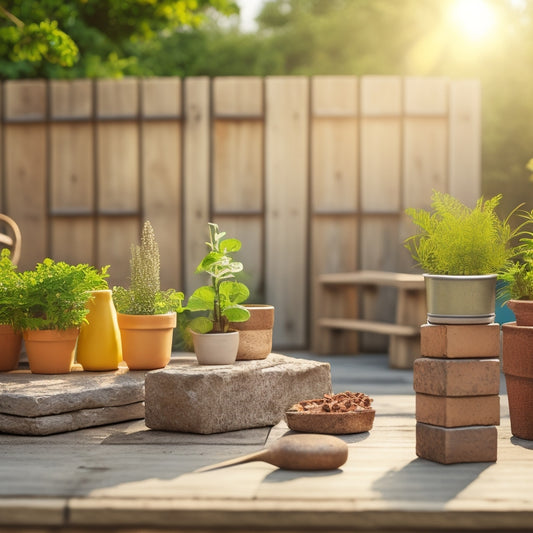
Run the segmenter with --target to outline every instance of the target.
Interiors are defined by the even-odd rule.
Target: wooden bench
[[[331,353],[334,343],[332,337],[344,331],[377,333],[390,336],[389,349],[389,365],[394,368],[411,368],[414,360],[420,356],[419,337],[420,325],[426,322],[425,284],[422,275],[365,270],[346,273],[333,273],[320,275],[318,279],[322,315],[317,318],[320,340],[315,348],[322,353]],[[395,317],[395,323],[362,319],[358,317],[358,301],[364,291],[375,291],[379,287],[393,287],[397,290]],[[347,304],[341,300],[346,296],[348,287],[356,290],[354,304],[347,317],[338,314],[346,312]]]

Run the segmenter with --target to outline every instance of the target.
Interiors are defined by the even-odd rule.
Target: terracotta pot
[[[211,333],[201,334],[191,331],[195,354],[200,365],[226,365],[233,364],[236,359],[239,343],[239,331],[234,331],[223,333]]]
[[[93,371],[103,371],[116,370],[122,359],[122,350],[121,337],[114,305],[112,299],[112,290],[91,291],[91,297],[87,303],[88,313],[86,317],[88,322],[81,325],[76,354],[77,362],[83,366],[84,370]]]
[[[272,352],[272,341],[274,321],[274,307],[270,305],[252,304],[244,306],[250,311],[250,318],[245,322],[239,322],[231,323],[231,328],[239,331],[239,346],[236,360],[255,360],[264,359]]]
[[[15,332],[11,326],[7,325],[0,325],[0,372],[15,370],[18,366],[22,341],[22,334]]]
[[[502,325],[503,337],[503,371],[505,375],[509,407],[512,435],[523,439],[533,440],[533,326],[517,326],[515,322]]]
[[[65,330],[27,330],[23,332],[23,336],[28,357],[29,366],[32,373],[45,374],[61,374],[70,372],[74,360],[76,343],[79,332],[78,327]]]
[[[117,318],[121,336],[122,346],[122,356],[128,367],[132,370],[150,370],[164,368],[169,362],[171,357],[173,332],[177,320],[175,312],[156,315],[132,315],[117,313]]]
[[[497,278],[496,274],[473,276],[461,276],[424,274],[426,290],[427,314],[428,323],[439,324],[489,324],[494,322],[495,316],[496,284]]]
[[[533,326],[533,300],[509,300],[506,304],[509,309],[514,313],[516,320],[516,326]]]

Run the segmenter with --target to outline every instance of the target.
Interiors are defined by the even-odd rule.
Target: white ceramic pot
[[[233,364],[236,360],[237,353],[239,345],[239,331],[233,331],[226,333],[214,333],[200,334],[195,332],[191,332],[192,334],[194,349],[199,365],[226,365]]]

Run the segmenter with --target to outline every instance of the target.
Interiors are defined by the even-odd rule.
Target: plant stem
[[[25,24],[24,23],[23,21],[22,21],[10,12],[7,10],[1,5],[0,6],[0,13],[1,13],[18,27],[23,28]]]

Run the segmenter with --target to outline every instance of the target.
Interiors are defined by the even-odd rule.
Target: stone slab
[[[238,361],[232,365],[199,366],[195,357],[184,357],[179,367],[157,370],[147,374],[145,386],[145,423],[150,429],[208,434],[275,425],[282,419],[286,410],[297,402],[318,397],[331,392],[331,375],[329,363],[288,357],[278,354],[271,354],[264,360]]]
[[[418,457],[444,464],[479,462],[495,462],[497,458],[497,428],[493,426],[473,426],[458,428],[446,428],[417,422],[416,429],[416,453]]]
[[[28,370],[19,370],[0,374],[0,413],[22,417],[36,417],[53,415],[81,410],[133,404],[144,400],[144,380],[146,372],[140,371],[129,371],[126,366],[121,366],[118,370],[109,372],[85,372],[79,365],[75,365],[72,373],[51,375],[33,374]]]
[[[499,394],[500,380],[500,364],[499,359],[442,359],[422,357],[415,360],[413,367],[413,385],[415,392],[420,393],[441,396],[483,396]]]
[[[481,325],[445,325],[425,324],[420,327],[420,351],[422,356],[442,358],[494,358],[500,356],[500,324],[493,323]]]
[[[416,395],[416,421],[428,424],[445,427],[456,427],[478,425],[499,425],[500,421],[500,399],[498,395],[484,396],[455,397],[435,396],[418,393]]]
[[[144,402],[137,402],[132,404],[109,407],[102,407],[91,409],[83,409],[66,413],[46,416],[28,417],[0,414],[0,432],[21,435],[48,435],[78,430],[85,428],[110,424],[144,418]]]

